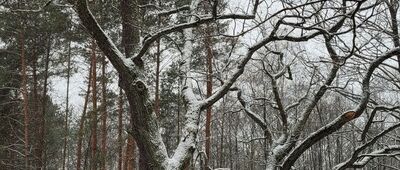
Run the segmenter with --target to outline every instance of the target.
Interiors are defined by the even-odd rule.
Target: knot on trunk
[[[137,81],[136,83],[135,81],[135,86],[138,91],[138,92],[145,93],[146,91],[146,85],[141,81]]]

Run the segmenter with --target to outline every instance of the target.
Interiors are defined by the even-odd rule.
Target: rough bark
[[[217,101],[227,93],[237,79],[244,71],[244,67],[256,50],[257,50],[270,41],[262,41],[251,47],[245,57],[239,63],[238,67],[226,82],[210,97],[202,101],[197,101],[193,96],[192,88],[185,88],[183,92],[188,99],[189,107],[186,116],[187,119],[181,140],[173,156],[169,158],[158,127],[156,116],[153,112],[153,107],[149,98],[149,93],[146,85],[144,81],[145,73],[143,69],[143,65],[137,62],[131,60],[127,60],[101,28],[96,21],[88,8],[85,0],[76,2],[76,10],[80,19],[89,32],[96,41],[99,48],[103,51],[122,78],[120,85],[124,90],[127,96],[131,112],[132,126],[132,134],[136,138],[141,157],[145,158],[146,162],[146,166],[150,169],[182,169],[189,161],[194,151],[198,129],[198,121],[197,116],[203,110]],[[193,1],[191,7],[194,11],[199,1]],[[221,18],[228,18],[237,17],[236,15],[229,15]],[[191,28],[196,25],[189,24]],[[186,26],[179,29],[189,28]],[[193,21],[197,18],[191,17]],[[247,15],[245,18],[249,18]]]
[[[247,53],[242,61],[239,61],[239,65],[232,76],[218,89],[209,97],[202,101],[197,100],[192,91],[189,80],[185,82],[187,87],[183,90],[186,97],[188,105],[187,118],[183,135],[176,151],[174,155],[170,158],[166,152],[158,131],[156,116],[153,112],[154,107],[151,104],[147,87],[144,82],[143,64],[139,64],[135,61],[127,60],[116,47],[102,30],[90,12],[87,7],[86,1],[77,1],[77,12],[83,24],[97,41],[100,48],[109,59],[120,75],[122,79],[120,84],[126,93],[128,99],[132,121],[132,133],[136,138],[141,152],[141,156],[147,161],[146,167],[150,169],[183,169],[190,159],[195,147],[199,121],[197,117],[204,110],[220,99],[224,95],[228,92],[233,84],[243,72],[245,66],[255,52],[259,49],[266,46],[270,42],[280,41],[303,42],[321,35],[330,40],[335,36],[347,19],[352,18],[355,23],[354,15],[357,11],[346,13],[347,6],[343,7],[343,17],[338,19],[337,23],[329,29],[319,28],[308,28],[313,31],[307,35],[298,37],[289,35],[276,35],[280,25],[290,26],[290,24],[283,20],[278,21],[268,37],[249,47]],[[287,159],[283,161],[283,169],[290,169],[301,154],[313,145],[328,135],[340,129],[343,125],[357,117],[365,110],[369,99],[369,80],[375,68],[386,59],[391,56],[399,54],[399,49],[389,52],[390,56],[384,56],[373,62],[365,75],[362,85],[363,94],[359,106],[353,111],[344,113],[338,117],[333,121],[305,138],[303,142],[298,142],[308,120],[316,105],[328,89],[336,75],[340,66],[344,61],[338,60],[338,55],[334,54],[332,67],[331,71],[326,80],[311,99],[306,103],[306,107],[301,113],[300,119],[287,131],[291,134],[283,134],[279,140],[273,144],[270,158],[268,162],[267,168],[275,170],[287,155]],[[143,47],[134,59],[140,59],[146,52],[151,44],[164,35],[177,31],[183,30],[186,39],[184,53],[185,57],[189,58],[193,48],[185,48],[192,46],[193,37],[192,32],[188,30],[199,25],[227,16],[217,16],[216,14],[211,18],[199,16],[187,18],[194,18],[188,22],[158,32],[143,42]],[[253,119],[261,120],[259,124],[264,124],[262,120],[254,115]],[[357,8],[359,9],[363,1],[357,2]],[[196,10],[195,5],[191,5],[191,10]],[[288,10],[295,10],[298,8],[294,6]],[[299,28],[301,24],[291,24]],[[355,36],[356,25],[354,23],[354,35]],[[331,50],[328,46],[328,52],[333,54]],[[279,10],[283,13],[288,9]],[[185,71],[190,71],[189,66]],[[272,15],[278,15],[280,11]],[[307,4],[312,5],[313,1]],[[354,54],[349,54],[349,57]],[[280,106],[281,109],[285,107]]]
[[[138,20],[139,19],[138,14],[138,6],[137,8],[138,3],[137,0],[121,0],[120,3],[120,12],[122,20],[122,43],[124,47],[124,51],[127,58],[131,56],[134,51],[136,46],[139,41],[139,33],[138,29],[135,29],[134,27]]]
[[[125,57],[129,58],[135,50],[136,47],[139,42],[139,30],[134,27],[136,25],[141,25],[139,24],[138,23],[139,17],[138,0],[121,0],[120,3],[120,13],[122,20],[122,43],[124,51]],[[129,151],[127,148],[126,152],[133,152],[131,153],[126,153],[132,156],[135,152],[136,148],[136,142],[132,141],[131,141],[130,145],[134,145],[135,146],[130,146]],[[131,120],[130,124],[133,124],[131,119],[129,120]],[[143,156],[139,158],[143,159]],[[122,80],[120,79],[120,81],[124,81]],[[133,140],[135,139],[131,139],[129,140]],[[131,158],[135,159],[134,157]],[[135,160],[132,161],[135,162]]]

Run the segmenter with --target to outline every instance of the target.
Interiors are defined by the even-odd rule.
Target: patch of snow
[[[1,5],[0,6],[0,13],[6,13],[12,11],[10,9],[5,7]]]

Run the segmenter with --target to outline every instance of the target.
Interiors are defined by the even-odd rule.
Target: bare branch
[[[200,25],[205,24],[211,22],[215,20],[236,19],[254,19],[254,15],[236,14],[227,14],[223,15],[220,15],[215,18],[212,16],[206,15],[208,16],[199,16],[195,17],[198,18],[189,22],[170,27],[163,30],[159,31],[148,37],[144,39],[143,45],[139,52],[138,53],[133,59],[134,60],[137,58],[141,58],[146,52],[151,45],[153,43],[161,37],[171,33],[181,31],[185,29],[196,27]]]
[[[350,121],[360,116],[366,108],[369,100],[370,95],[369,88],[369,84],[372,74],[377,67],[384,61],[389,58],[395,55],[400,55],[400,48],[396,48],[389,51],[385,54],[379,57],[371,63],[365,76],[362,82],[362,91],[363,89],[362,97],[360,102],[354,111],[350,111],[343,114],[338,117],[326,125],[322,127],[318,130],[311,134],[305,139],[297,146],[293,150],[288,156],[283,163],[282,167],[285,169],[291,167],[301,154],[315,143],[341,128],[345,124]]]
[[[400,108],[400,106],[391,107],[385,106],[376,106],[371,113],[371,114],[366,124],[365,125],[365,126],[361,135],[361,139],[363,142],[366,138],[366,136],[370,127],[371,126],[376,113],[376,112],[381,110],[388,111],[392,111]]]
[[[51,4],[53,0],[50,0],[48,1],[41,6],[37,9],[13,9],[5,8],[4,6],[0,5],[0,13],[15,12],[32,12],[34,13],[43,11],[45,8]]]
[[[350,167],[355,168],[361,168],[365,166],[368,162],[377,157],[392,157],[399,156],[400,154],[400,152],[390,153],[393,151],[400,151],[400,145],[392,145],[385,147],[382,149],[376,150],[367,154],[363,154],[359,155],[357,159],[359,161],[354,162]]]
[[[168,16],[172,14],[178,13],[178,12],[190,10],[190,6],[188,5],[183,5],[185,6],[178,7],[178,8],[166,11],[161,11],[156,13],[156,15],[163,17]]]
[[[398,123],[388,128],[380,133],[370,140],[364,144],[356,148],[351,157],[352,158],[350,158],[344,162],[341,163],[334,167],[333,169],[338,170],[343,170],[350,167],[357,166],[357,163],[356,165],[352,164],[357,161],[359,153],[368,147],[372,145],[380,138],[386,134],[399,127],[400,127],[400,123]],[[355,167],[353,168],[357,168],[359,167]],[[395,148],[398,149],[400,148]]]
[[[262,129],[267,130],[267,125],[265,121],[264,123],[264,120],[257,114],[252,111],[251,110],[248,105],[242,97],[242,93],[240,89],[237,93],[237,97],[244,109],[244,110],[249,117],[255,121],[255,123],[257,123]]]
[[[273,143],[272,142],[272,135],[265,121],[257,114],[253,112],[247,104],[242,97],[241,93],[242,93],[240,89],[237,93],[237,96],[239,101],[243,107],[246,114],[256,123],[262,128],[264,132],[269,144]]]

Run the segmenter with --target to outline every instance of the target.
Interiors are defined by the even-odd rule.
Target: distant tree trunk
[[[159,88],[160,70],[160,40],[157,40],[157,45],[156,62],[156,70],[155,91],[155,100],[154,109],[157,116],[158,118],[160,114],[160,99]],[[160,19],[159,20],[160,22]]]
[[[24,34],[22,31],[19,33],[20,41],[20,48],[21,52],[20,56],[21,66],[22,79],[21,84],[22,90],[23,104],[23,108],[22,112],[24,116],[24,140],[25,164],[25,168],[29,170],[29,152],[30,154],[29,147],[29,114],[27,88],[27,76],[26,69],[25,48],[25,43]]]
[[[101,151],[102,152],[101,154],[102,162],[101,160],[102,166],[102,170],[106,170],[106,160],[107,152],[106,148],[107,142],[107,103],[106,95],[107,97],[106,90],[106,70],[106,58],[104,55],[102,58],[102,78],[101,82],[102,86],[102,113],[101,117],[102,119],[101,126],[102,132]]]
[[[264,138],[264,143],[263,150],[264,160],[268,160],[269,154],[269,146],[271,139],[272,141],[271,137],[268,132],[264,130],[263,136],[265,139]],[[264,100],[263,101],[262,113],[264,122],[267,122],[267,102],[268,101]],[[266,83],[263,83],[263,97],[266,98],[267,98],[267,91],[268,91]],[[262,76],[263,80],[265,77],[264,73]]]
[[[249,148],[249,155],[250,153],[249,157],[248,166],[250,170],[254,170],[254,147],[255,149],[253,142],[250,142],[249,145],[250,145]],[[254,124],[251,124],[250,135],[250,139],[253,139],[255,136],[255,128]]]
[[[40,125],[39,121],[40,119],[39,104],[38,85],[37,64],[38,57],[35,53],[35,50],[31,55],[32,59],[31,63],[32,73],[32,84],[33,86],[32,91],[31,110],[31,114],[35,115],[31,118],[31,130],[33,130],[34,138],[32,138],[31,143],[33,144],[34,148],[32,151],[34,156],[33,163],[34,166],[39,169],[40,161],[39,153],[40,133],[37,129]]]
[[[229,151],[229,166],[232,170],[233,166],[233,148],[232,137],[228,137],[229,143],[228,141],[229,145],[228,144]],[[229,136],[232,136],[232,131],[231,133],[232,127],[232,121],[228,121],[228,132],[227,132]]]
[[[91,163],[91,169],[93,170],[97,170],[97,94],[96,81],[97,83],[96,76],[97,76],[96,69],[97,69],[96,65],[97,61],[96,60],[96,45],[93,39],[92,46],[92,54],[91,58],[92,68],[92,95],[93,111],[91,115]]]
[[[86,118],[87,107],[89,98],[91,85],[92,77],[92,65],[93,67],[92,63],[89,68],[89,71],[88,80],[86,93],[84,101],[83,109],[79,124],[79,127],[77,141],[77,160],[76,165],[77,163],[77,168],[75,169],[80,170],[81,168],[82,150],[83,134],[84,126]]]
[[[71,53],[71,46],[72,45],[68,44],[68,48],[67,69],[67,82],[66,99],[65,117],[64,120],[64,136],[63,153],[63,162],[62,169],[65,170],[66,168],[66,162],[67,146],[68,130],[68,126],[69,108],[69,89],[70,81],[70,77]]]
[[[212,53],[211,31],[208,24],[207,24],[206,29],[206,33],[205,42],[207,53],[207,58],[206,62],[207,70],[207,85],[206,94],[207,98],[211,96],[212,94],[212,73],[213,75],[212,67],[213,51]],[[211,126],[212,106],[208,106],[206,110],[206,117],[205,138],[206,138],[205,145],[205,150],[207,157],[205,160],[205,165],[206,169],[209,169],[209,159],[211,159],[211,151],[210,153],[211,145]]]
[[[221,126],[221,132],[219,144],[220,144],[219,157],[219,167],[224,167],[224,163],[225,163],[224,161],[225,159],[223,155],[224,151],[224,125],[225,121],[224,117],[225,109],[225,98],[222,98],[222,111],[221,118],[219,119],[223,119],[219,122],[221,123],[220,128]]]
[[[122,170],[122,163],[123,157],[122,159],[123,147],[123,140],[122,133],[123,125],[122,121],[123,109],[123,95],[122,88],[119,88],[118,106],[118,170]]]
[[[45,115],[46,117],[47,98],[47,94],[48,74],[50,57],[51,43],[51,38],[49,35],[47,38],[46,56],[45,61],[44,80],[43,88],[42,101],[42,106],[40,118],[40,123],[39,132],[40,136],[39,149],[39,153],[40,159],[41,159],[39,168],[41,168],[44,170],[46,169],[46,139],[45,141],[46,135],[46,127],[45,129],[46,122]]]
[[[176,145],[178,145],[180,140],[180,135],[181,137],[180,132],[181,127],[180,123],[181,111],[181,92],[178,92],[177,113],[177,121],[176,119],[177,125],[177,130]],[[181,80],[178,85],[178,89],[181,89]]]
[[[160,94],[159,90],[160,76],[160,54],[161,56],[160,47],[161,43],[160,39],[157,40],[156,49],[156,70],[155,74],[156,78],[155,83],[155,97],[154,110],[158,118],[160,115]],[[157,21],[158,27],[161,27],[161,16],[158,16],[158,23]],[[160,3],[162,2],[158,2]],[[158,4],[160,5],[162,4]]]

